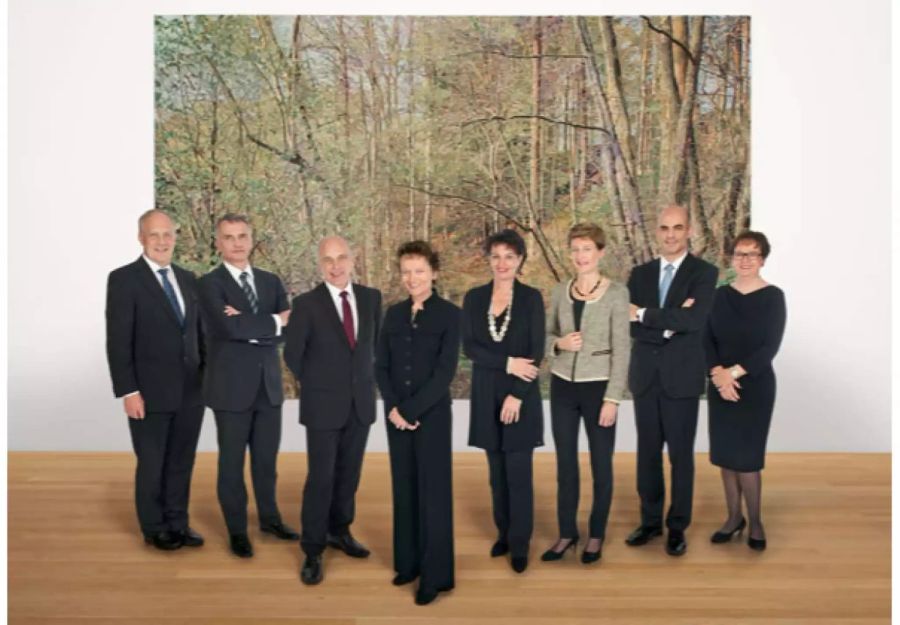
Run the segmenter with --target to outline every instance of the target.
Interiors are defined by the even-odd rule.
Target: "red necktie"
[[[352,310],[348,298],[348,291],[341,291],[340,295],[342,300],[342,313],[344,330],[351,350],[355,349],[356,342],[354,328],[354,323]]]

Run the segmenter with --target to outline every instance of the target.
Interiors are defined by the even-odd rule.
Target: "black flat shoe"
[[[331,535],[327,535],[327,544],[332,547],[344,552],[348,556],[356,558],[365,558],[370,555],[370,551],[364,546],[353,538],[349,532],[340,536]]]
[[[425,590],[420,588],[416,593],[415,598],[415,604],[420,606],[429,604],[433,602],[438,596],[438,592],[434,590]]]
[[[262,526],[260,528],[261,532],[272,535],[282,540],[299,540],[300,537],[298,533],[288,526],[280,522]]]
[[[600,560],[602,556],[602,549],[603,541],[601,541],[600,548],[596,551],[589,551],[586,549],[582,552],[581,559],[582,564],[590,564],[596,562]]]
[[[542,554],[541,560],[547,562],[561,560],[566,552],[571,548],[574,552],[579,539],[577,535],[573,538],[560,538],[555,545]],[[554,549],[562,540],[567,540],[569,541],[561,551],[557,551]]]
[[[199,547],[204,545],[204,537],[189,527],[178,532],[184,546],[189,547]]]
[[[736,527],[730,531],[717,531],[712,534],[709,542],[717,544],[729,542],[735,534],[741,534],[746,525],[746,520],[743,516],[740,522],[737,527]]]
[[[642,525],[637,528],[626,538],[625,543],[630,546],[640,546],[645,544],[652,538],[663,535],[661,527],[645,526]]]
[[[687,545],[683,531],[671,530],[670,529],[666,544],[666,552],[672,556],[682,556],[686,551]]]
[[[527,556],[512,556],[510,560],[511,567],[516,573],[520,573],[524,572],[528,564],[528,560]]]
[[[318,584],[322,581],[324,576],[323,572],[322,555],[308,556],[305,559],[301,569],[301,582],[307,585],[314,585]]]
[[[766,539],[756,539],[748,536],[747,543],[749,548],[756,551],[763,551],[767,548],[767,543]]]
[[[397,574],[392,580],[392,584],[396,586],[401,586],[410,583],[419,577],[419,574],[405,575],[401,574]]]
[[[234,534],[230,535],[230,548],[233,554],[242,558],[249,558],[253,556],[253,551],[252,546],[246,533],[242,533],[240,534]]]
[[[177,550],[183,546],[183,542],[180,533],[176,533],[165,530],[149,535],[145,535],[145,543],[150,544],[157,549],[167,551]]]
[[[498,540],[492,546],[490,552],[490,557],[497,557],[505,555],[509,552],[509,547],[508,543]]]

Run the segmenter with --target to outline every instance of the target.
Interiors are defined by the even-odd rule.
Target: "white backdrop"
[[[752,15],[753,224],[769,235],[774,248],[765,275],[785,290],[788,300],[788,331],[776,363],[779,391],[769,448],[774,451],[890,451],[890,9],[888,0],[841,1],[822,7],[772,0],[723,3],[695,1],[665,2],[636,1],[552,5],[555,11],[589,13],[600,8],[612,14],[730,13]],[[281,1],[239,2],[79,0],[11,0],[9,18],[9,154],[8,445],[11,450],[126,450],[131,448],[120,400],[113,399],[104,355],[104,291],[107,272],[137,257],[136,217],[153,203],[153,14],[244,12],[290,14],[322,10],[320,5]],[[382,3],[375,6],[331,2],[330,13],[421,13],[420,6]],[[298,422],[296,401],[285,404],[283,450],[302,450],[304,437]],[[618,450],[635,449],[631,404],[624,404],[618,434]],[[546,14],[546,3],[491,4],[491,14]],[[466,450],[467,402],[456,402],[455,449]],[[201,449],[215,450],[214,422],[209,414],[202,432]],[[385,450],[384,427],[373,427],[369,450]],[[455,2],[453,13],[484,13],[483,3]],[[704,406],[697,449],[706,450]]]

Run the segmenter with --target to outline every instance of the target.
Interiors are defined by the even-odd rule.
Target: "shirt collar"
[[[248,277],[251,282],[254,277],[252,268],[248,263],[246,269],[242,270],[232,265],[225,261],[222,262],[224,266],[236,281],[240,282],[240,277],[241,273],[245,272],[249,274]]]
[[[157,274],[160,269],[165,269],[170,270],[170,274],[175,272],[171,272],[172,267],[171,262],[168,266],[164,267],[158,264],[142,253],[142,257],[154,273]]]
[[[354,300],[353,282],[349,280],[347,285],[344,289],[340,289],[334,286],[325,280],[324,283],[330,294],[332,298],[336,301],[340,301],[340,293],[343,291],[347,291],[348,295],[348,300]]]
[[[688,254],[687,249],[680,257],[673,261],[667,261],[664,257],[660,256],[660,269],[661,273],[667,264],[672,264],[674,268],[673,273],[676,273]]]

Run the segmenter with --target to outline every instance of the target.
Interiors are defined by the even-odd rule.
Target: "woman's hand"
[[[598,424],[602,427],[611,427],[616,423],[617,417],[617,411],[618,405],[611,401],[604,401],[600,410]]]
[[[539,370],[533,363],[533,359],[517,357],[509,357],[507,363],[507,373],[515,376],[527,382],[531,382],[537,377]]]
[[[509,394],[504,401],[501,410],[500,419],[503,424],[510,424],[519,421],[521,403],[521,400]]]
[[[737,391],[742,386],[731,374],[729,370],[717,365],[711,372],[711,380],[713,384],[717,389],[720,395],[724,400],[735,402],[739,400],[739,395]]]
[[[404,430],[412,431],[418,429],[420,426],[420,422],[415,422],[415,424],[411,424],[402,417],[395,406],[389,413],[388,418],[393,425],[399,430],[403,431]]]
[[[580,351],[583,341],[581,332],[573,332],[563,336],[556,341],[556,347],[560,350],[574,352]]]

